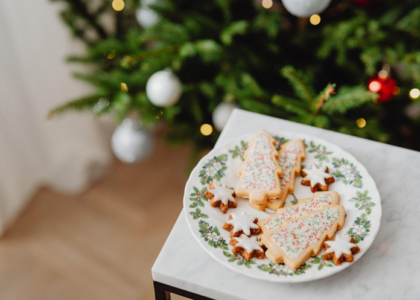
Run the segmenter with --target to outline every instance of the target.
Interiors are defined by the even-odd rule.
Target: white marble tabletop
[[[182,211],[152,269],[153,280],[214,299],[303,299],[307,297],[313,300],[318,299],[358,299],[420,299],[420,252],[420,163],[420,152],[409,150],[321,129],[240,110],[234,110],[216,145],[236,137],[254,133],[263,128],[267,129],[276,128],[283,131],[302,133],[322,138],[339,146],[355,156],[366,168],[376,182],[382,201],[382,216],[381,227],[373,244],[365,255],[352,266],[330,277],[315,281],[302,283],[273,283],[250,278],[233,271],[218,263],[205,252],[191,234]]]

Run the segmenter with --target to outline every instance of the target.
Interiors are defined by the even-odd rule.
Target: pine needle
[[[286,67],[285,67],[281,70],[281,74],[287,79],[288,79],[297,96],[306,101],[311,105],[312,105],[313,101],[313,97],[311,92],[307,85],[303,80],[303,76],[296,71],[292,66],[288,66]]]

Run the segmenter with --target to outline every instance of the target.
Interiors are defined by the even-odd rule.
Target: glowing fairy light
[[[359,128],[363,128],[365,127],[367,123],[365,119],[364,118],[360,118],[356,120],[356,124]]]
[[[123,0],[113,0],[112,4],[112,8],[116,11],[120,11],[124,9],[125,5],[125,4]]]
[[[309,20],[312,25],[318,25],[321,21],[321,17],[317,14],[313,14],[310,18]]]
[[[203,124],[200,128],[200,132],[205,136],[209,136],[213,131],[213,127],[209,124]]]
[[[413,99],[417,99],[420,95],[420,90],[416,88],[412,89],[411,89],[409,93],[409,96]]]
[[[370,82],[369,86],[369,90],[373,92],[377,92],[380,91],[380,90],[382,86],[380,82],[375,80],[371,82]]]
[[[273,5],[273,1],[271,0],[263,0],[262,2],[262,6],[267,9],[271,8]]]

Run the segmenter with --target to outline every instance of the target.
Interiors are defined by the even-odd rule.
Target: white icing
[[[236,202],[235,198],[231,195],[235,192],[232,189],[228,188],[226,184],[222,183],[213,182],[214,188],[215,189],[211,189],[208,185],[208,189],[214,196],[213,201],[218,201],[220,200],[224,205],[228,205],[228,201],[235,202]]]
[[[254,223],[255,217],[251,216],[248,216],[246,212],[244,211],[239,215],[233,212],[231,215],[233,220],[229,220],[226,222],[234,226],[233,231],[233,232],[237,232],[241,230],[242,230],[245,235],[250,236],[251,234],[251,228],[256,229],[260,228],[259,227],[258,225]]]
[[[283,227],[271,234],[271,240],[275,243],[284,251],[285,251],[287,256],[291,258],[297,258],[306,249],[315,245],[319,242],[324,232],[327,232],[331,230],[337,222],[340,217],[340,210],[339,206],[332,206],[320,211],[315,211],[305,218],[292,220],[286,227]]]
[[[326,253],[331,253],[335,252],[335,256],[338,258],[342,256],[344,254],[348,254],[348,255],[352,254],[351,249],[352,248],[356,246],[355,244],[350,242],[351,241],[351,237],[350,236],[346,236],[343,238],[337,234],[337,235],[334,241],[326,241],[325,243],[329,246],[331,247],[326,250]]]
[[[317,184],[326,185],[325,179],[333,177],[334,176],[326,172],[328,166],[320,167],[320,169],[317,165],[313,164],[312,164],[310,168],[311,169],[304,169],[303,172],[308,175],[305,176],[304,180],[309,180],[310,182],[311,187],[315,186]]]
[[[242,247],[249,253],[255,250],[263,251],[261,242],[256,239],[258,238],[254,236],[252,237],[248,237],[244,235],[243,235],[239,238],[233,238],[239,242],[234,246]]]
[[[241,184],[242,188],[247,189],[253,189],[270,190],[275,189],[277,185],[275,171],[279,167],[275,161],[273,155],[276,151],[272,144],[269,136],[263,132],[259,132],[255,137],[252,144],[250,146],[248,155],[244,163],[244,169]]]

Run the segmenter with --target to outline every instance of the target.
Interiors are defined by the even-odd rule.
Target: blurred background
[[[420,10],[417,1],[359,0],[225,0],[199,1],[173,0],[32,0],[12,1],[0,0],[0,43],[3,47],[0,62],[0,142],[0,299],[153,299],[151,268],[182,208],[183,189],[190,170],[204,154],[212,148],[233,109],[239,108],[420,151]]]

